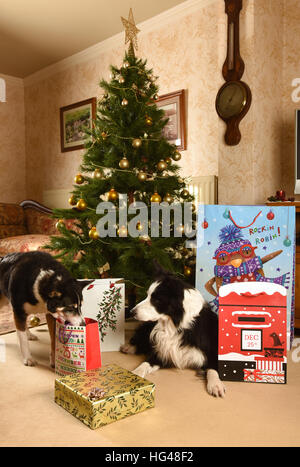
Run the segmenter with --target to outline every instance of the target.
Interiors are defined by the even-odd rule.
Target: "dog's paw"
[[[209,394],[215,397],[224,397],[225,395],[226,390],[225,386],[221,380],[220,379],[218,374],[216,370],[210,369],[207,372],[207,390]]]
[[[50,360],[49,358],[51,368],[55,368],[55,358],[51,352],[50,355]]]
[[[207,384],[207,390],[209,394],[215,397],[225,397],[225,394],[226,390],[225,386],[221,380],[217,380],[219,381],[209,382]]]
[[[134,370],[132,372],[138,376],[145,378],[149,372],[149,370],[150,366],[148,362],[145,362],[140,365]]]
[[[131,345],[131,344],[127,343],[129,344],[124,344],[120,346],[120,352],[127,354],[135,354],[136,348],[136,347]]]
[[[38,363],[31,357],[27,357],[29,358],[25,358],[24,361],[24,365],[27,366],[31,366],[31,367],[36,365]]]

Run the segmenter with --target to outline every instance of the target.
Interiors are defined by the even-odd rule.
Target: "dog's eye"
[[[55,291],[50,292],[49,295],[50,298],[59,297],[61,297],[62,293],[54,290]]]

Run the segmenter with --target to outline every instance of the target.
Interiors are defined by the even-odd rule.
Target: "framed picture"
[[[60,108],[61,145],[61,151],[64,152],[81,149],[84,147],[84,143],[86,136],[85,130],[91,128],[92,128],[92,120],[96,118],[96,98],[95,97],[73,104]]]
[[[170,119],[165,127],[164,126],[163,133],[164,137],[172,144],[176,145],[178,149],[185,150],[186,148],[186,128],[185,105],[185,90],[181,90],[174,92],[170,93],[160,96],[156,102],[157,106],[165,111],[165,116]]]

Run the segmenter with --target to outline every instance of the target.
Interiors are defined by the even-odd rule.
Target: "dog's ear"
[[[153,278],[156,279],[166,276],[171,274],[171,272],[163,268],[160,264],[155,258],[153,261]]]
[[[89,285],[94,282],[94,279],[90,280],[77,280],[77,284],[79,285],[82,290]]]

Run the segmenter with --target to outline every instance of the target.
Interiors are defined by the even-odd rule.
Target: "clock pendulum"
[[[231,146],[239,144],[241,138],[241,134],[239,128],[239,124],[250,108],[252,98],[250,88],[245,82],[241,81],[245,66],[240,54],[239,47],[239,15],[242,8],[242,0],[225,0],[225,11],[228,16],[227,39],[227,56],[222,69],[222,72],[225,82],[218,92],[216,99],[216,110],[220,118],[225,122],[227,126],[225,134],[225,140],[226,144]]]

